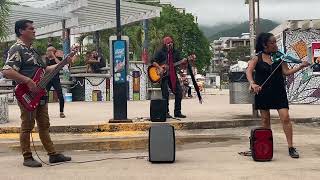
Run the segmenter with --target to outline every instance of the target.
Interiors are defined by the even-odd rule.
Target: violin
[[[299,64],[297,63],[302,63],[302,61],[301,60],[294,57],[287,53],[284,53],[280,51],[278,51],[274,53],[271,53],[271,56],[272,62],[278,62],[282,60],[283,61],[289,63],[294,63]]]
[[[292,63],[302,63],[302,60],[296,58],[288,54],[286,54],[280,51],[278,51],[274,53],[271,53],[271,56],[272,62],[281,62],[277,66],[272,72],[269,76],[263,83],[260,87],[262,88],[265,84],[271,77],[281,65],[283,62]],[[313,66],[312,64],[311,68]]]

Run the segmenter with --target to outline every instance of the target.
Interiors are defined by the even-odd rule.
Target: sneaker
[[[52,163],[56,163],[60,162],[71,161],[71,157],[65,156],[62,154],[56,154],[52,155],[49,155],[49,162]]]
[[[297,148],[291,147],[287,150],[289,150],[289,155],[293,158],[299,158],[299,154],[296,149]]]
[[[35,168],[36,167],[42,167],[42,164],[36,160],[32,157],[24,159],[23,165],[29,167]]]
[[[62,112],[60,112],[60,118],[65,118],[66,117],[64,113]]]

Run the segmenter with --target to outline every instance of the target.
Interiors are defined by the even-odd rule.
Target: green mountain
[[[199,25],[200,30],[204,33],[204,35],[208,38],[213,35],[221,31],[232,28],[236,25],[233,23],[222,23],[214,26],[211,26]]]
[[[201,26],[200,27],[200,28],[206,36],[208,39],[210,41],[218,39],[221,37],[240,36],[241,34],[242,33],[249,32],[249,21],[247,21],[239,24],[235,23],[231,24],[223,24],[211,27]],[[268,32],[270,31],[279,25],[279,23],[266,19],[261,19],[260,22],[260,28],[261,26],[260,32]]]

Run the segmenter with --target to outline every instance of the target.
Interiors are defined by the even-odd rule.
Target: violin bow
[[[284,61],[285,60],[281,60],[281,62],[279,64],[272,72],[265,81],[264,81],[260,87],[262,88],[269,80],[273,75],[276,71],[277,70],[278,70],[280,66],[281,66]]]

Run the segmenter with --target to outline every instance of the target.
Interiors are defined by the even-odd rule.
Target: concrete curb
[[[55,133],[79,133],[102,132],[108,132],[131,131],[147,131],[152,123],[150,122],[137,122],[133,123],[110,123],[99,125],[89,125],[55,126],[50,126],[50,132]],[[174,126],[176,130],[182,130],[203,129],[210,129],[231,128],[251,126],[255,126],[260,125],[260,119],[239,119],[237,120],[227,120],[205,121],[183,121],[165,122]],[[320,118],[292,118],[292,121],[296,123],[309,123],[320,122]],[[9,133],[20,133],[20,127],[0,127],[0,134]],[[273,119],[271,123],[280,123],[279,119]]]
[[[139,137],[112,138],[85,139],[77,140],[78,141],[68,140],[62,140],[54,142],[55,148],[58,152],[65,151],[79,150],[98,151],[102,151],[125,150],[148,150],[148,136],[141,136]],[[229,135],[223,136],[225,135],[185,135],[181,136],[176,136],[175,141],[178,149],[183,145],[192,143],[211,142],[209,143],[218,142],[223,142],[237,140],[237,141],[243,139],[242,135],[238,137]],[[12,143],[8,145],[8,148],[12,150],[19,151],[21,150],[20,145],[17,141],[16,143]],[[43,146],[38,140],[34,146],[37,151],[45,151]],[[198,145],[201,147],[201,144]]]

